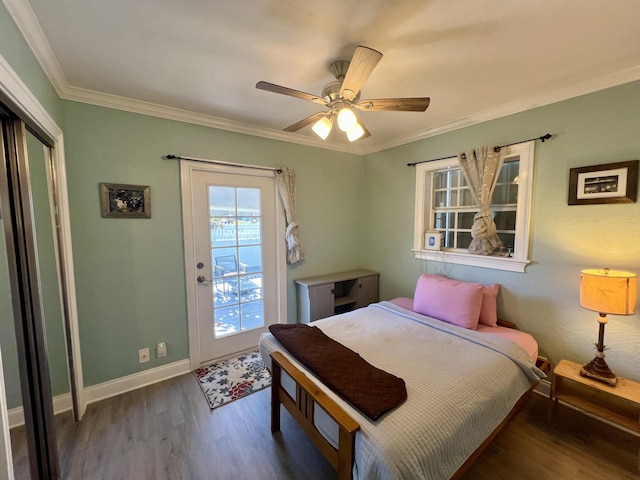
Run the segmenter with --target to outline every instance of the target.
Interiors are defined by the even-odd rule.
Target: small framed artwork
[[[438,232],[425,232],[425,239],[424,250],[442,250],[442,233]]]
[[[101,203],[102,218],[151,218],[150,186],[120,184],[100,183]]]
[[[574,168],[570,169],[568,204],[574,205],[617,203],[632,203],[636,202],[638,183],[638,160]]]

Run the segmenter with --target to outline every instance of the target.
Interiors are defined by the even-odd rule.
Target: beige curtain
[[[304,252],[298,237],[298,225],[295,220],[296,214],[296,199],[295,170],[291,168],[283,167],[280,173],[277,174],[279,195],[285,212],[287,226],[286,228],[285,237],[287,245],[287,263],[293,265],[304,258]]]
[[[475,214],[471,232],[472,240],[468,250],[472,253],[480,255],[489,255],[503,245],[496,232],[496,227],[490,207],[489,207],[500,170],[504,160],[504,151],[493,146],[482,146],[469,151],[458,153],[458,160],[476,203],[481,209]]]

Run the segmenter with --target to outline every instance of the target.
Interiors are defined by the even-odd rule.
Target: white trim
[[[0,89],[16,106],[53,139],[52,157],[58,178],[59,196],[59,217],[62,240],[62,256],[61,260],[65,265],[65,269],[67,274],[65,287],[69,297],[69,317],[74,356],[74,368],[80,418],[84,413],[86,406],[84,398],[81,355],[79,333],[71,237],[70,220],[64,146],[64,137],[62,131],[44,108],[4,58],[0,54]]]
[[[87,403],[93,403],[153,384],[173,378],[190,372],[189,361],[185,359],[173,363],[147,370],[85,388]],[[71,410],[72,406],[71,395],[67,393],[53,398],[53,409],[55,415]],[[16,407],[8,411],[10,429],[24,424],[24,416],[22,407]]]
[[[230,165],[222,165],[213,160],[208,163],[204,161],[198,161],[180,160],[180,168],[185,265],[185,275],[187,299],[188,330],[189,346],[189,357],[191,369],[195,370],[201,366],[197,315],[196,286],[195,275],[189,274],[189,265],[193,266],[196,262],[196,246],[193,231],[192,176],[193,172],[198,170],[243,175],[274,177],[276,172],[268,170],[257,170],[253,171],[247,168],[241,168]],[[277,247],[276,258],[278,279],[277,283],[276,304],[278,323],[287,323],[286,254],[284,235],[286,224],[283,209],[277,207],[281,204],[276,198],[276,241]],[[246,167],[251,165],[242,165]]]
[[[474,255],[472,254],[447,251],[446,253],[442,251],[424,250],[412,250],[416,259],[428,260],[462,265],[516,272],[524,272],[527,265],[531,263],[529,260],[523,260],[512,258]]]
[[[423,239],[426,231],[433,231],[427,216],[431,195],[432,185],[426,182],[431,179],[431,172],[445,168],[458,167],[457,157],[451,157],[435,161],[416,164],[416,181],[414,219],[414,241],[413,246],[414,258],[419,259],[515,272],[525,272],[526,266],[531,263],[529,257],[531,212],[533,185],[533,171],[535,160],[535,140],[506,147],[505,160],[510,157],[519,156],[520,162],[518,190],[518,201],[516,218],[514,256],[509,258],[505,257],[486,256],[470,254],[465,251],[448,250],[436,251],[424,249]]]
[[[362,155],[367,155],[499,118],[635,81],[640,79],[640,66],[635,66],[625,70],[611,73],[595,78],[588,79],[580,83],[549,91],[541,95],[526,98],[467,115],[460,119],[438,125],[412,135],[366,146],[356,142],[346,145],[298,135],[294,135],[281,131],[245,124],[207,115],[81,88],[69,84],[34,13],[29,4],[23,0],[3,0],[8,11],[48,77],[61,98],[106,107],[230,131],[298,144]]]

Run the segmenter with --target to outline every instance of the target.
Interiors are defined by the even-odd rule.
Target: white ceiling
[[[321,0],[3,0],[61,97],[277,139],[356,153],[369,153],[466,126],[623,83],[640,79],[640,0]],[[363,98],[431,96],[431,104],[426,112],[359,112],[372,136],[351,144],[337,131],[324,143],[308,127],[296,133],[281,132],[283,128],[324,108],[314,103],[255,89],[256,82],[263,80],[320,96],[323,86],[334,79],[327,66],[336,59],[350,59],[357,45],[366,45],[385,54],[362,89]]]

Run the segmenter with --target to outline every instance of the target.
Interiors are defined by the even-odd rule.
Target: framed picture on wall
[[[100,183],[101,205],[102,218],[151,218],[150,186],[104,183]]]
[[[638,182],[638,160],[574,168],[570,169],[568,204],[573,205],[619,203],[632,203],[636,202]]]

